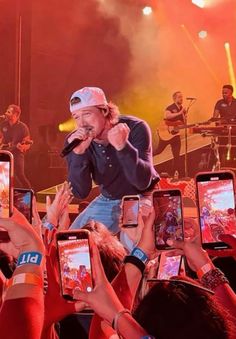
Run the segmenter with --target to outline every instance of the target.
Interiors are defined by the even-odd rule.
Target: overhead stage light
[[[192,3],[197,6],[201,8],[204,8],[205,6],[205,0],[192,0]]]
[[[147,16],[152,14],[152,7],[148,6],[147,6],[145,7],[144,7],[142,11],[143,11],[143,14]]]
[[[207,37],[208,34],[207,31],[203,30],[198,33],[199,38],[203,39]]]

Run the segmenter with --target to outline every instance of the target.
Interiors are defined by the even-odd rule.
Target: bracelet
[[[130,255],[136,257],[140,260],[145,264],[147,263],[148,259],[148,257],[144,251],[138,247],[137,247],[133,248],[133,249]]]
[[[228,279],[227,279],[222,271],[217,268],[214,268],[212,269],[202,276],[201,280],[200,280],[203,286],[210,289],[210,290],[214,290],[216,288],[220,285],[227,283],[229,283]]]
[[[137,267],[140,271],[142,275],[145,269],[145,264],[138,258],[134,256],[130,255],[124,258],[124,263],[130,263]]]
[[[7,281],[7,284],[6,284],[8,288],[14,285],[21,284],[27,284],[34,285],[38,286],[42,288],[43,286],[43,281],[41,277],[33,273],[19,273],[21,274],[17,274]]]
[[[42,257],[43,257],[41,253],[37,252],[22,252],[18,258],[17,262],[17,266],[20,266],[26,264],[32,264],[40,266],[40,265],[42,261]]]
[[[130,314],[131,316],[131,314],[130,310],[126,309],[124,309],[122,310],[117,313],[112,321],[112,324],[111,325],[114,330],[119,334],[118,329],[118,321],[121,316],[126,313]]]
[[[196,273],[199,279],[201,279],[203,276],[204,275],[211,270],[215,268],[216,267],[212,264],[214,263],[208,262],[210,263],[207,263],[197,270]]]
[[[56,229],[56,226],[47,220],[47,215],[45,215],[42,219],[41,221],[44,228],[46,228],[50,230],[50,231],[54,229],[55,227]]]

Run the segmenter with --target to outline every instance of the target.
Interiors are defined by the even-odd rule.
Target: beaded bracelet
[[[213,268],[215,269],[212,269],[203,275],[200,281],[203,286],[212,290],[216,289],[218,286],[227,283],[229,283],[228,279],[227,279],[222,271],[217,268]]]

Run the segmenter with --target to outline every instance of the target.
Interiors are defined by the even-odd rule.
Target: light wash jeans
[[[119,231],[119,219],[121,210],[120,206],[121,202],[121,199],[113,200],[106,198],[101,194],[93,200],[87,207],[84,211],[81,212],[71,225],[70,229],[78,229],[85,225],[90,220],[94,220],[103,223],[107,228],[110,231],[114,234]]]

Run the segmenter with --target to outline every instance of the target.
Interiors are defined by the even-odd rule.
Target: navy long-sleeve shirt
[[[76,154],[72,151],[67,155],[68,169],[68,179],[71,183],[74,196],[81,198],[86,198],[92,187],[92,180],[99,186],[102,194],[106,197],[112,199],[121,199],[123,195],[137,194],[149,188],[153,182],[158,181],[159,177],[153,166],[152,157],[151,135],[149,127],[144,121],[132,116],[120,116],[119,123],[126,123],[130,129],[129,139],[125,147],[121,151],[117,151],[111,144],[105,146],[94,141],[92,141],[85,153],[81,155]]]

